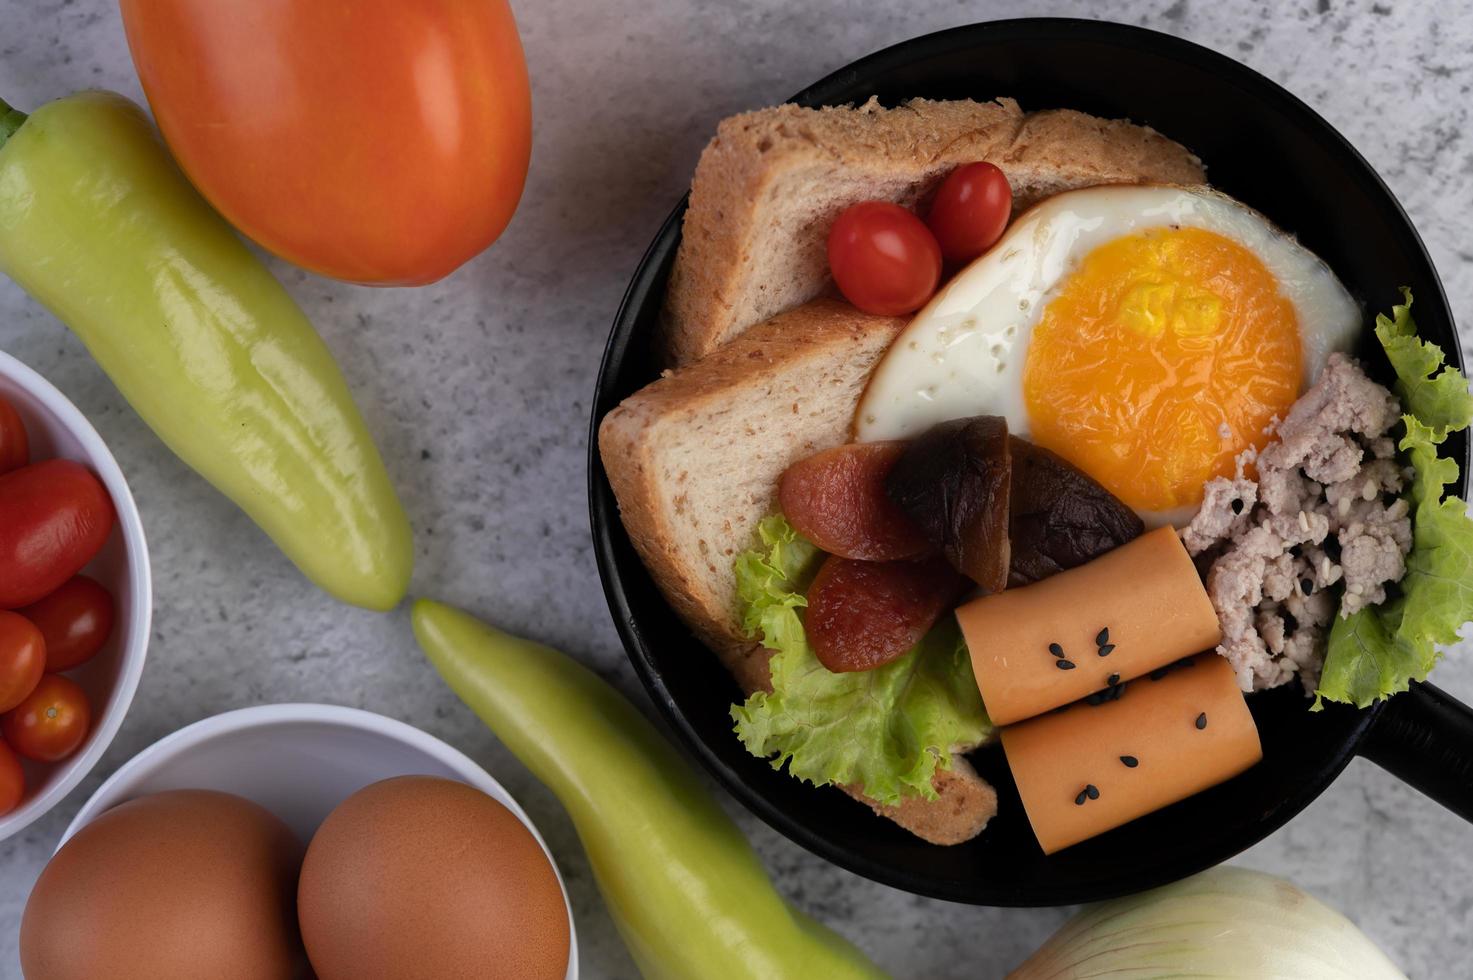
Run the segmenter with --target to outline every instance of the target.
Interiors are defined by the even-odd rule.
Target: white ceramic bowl
[[[84,571],[111,591],[117,609],[113,631],[106,645],[91,661],[66,674],[83,686],[92,707],[93,727],[82,747],[66,761],[48,766],[25,762],[26,793],[17,809],[0,817],[0,842],[21,830],[60,802],[94,767],[115,736],[134,697],[144,665],[150,632],[152,589],[147,549],[138,510],[119,466],[94,428],[71,402],[40,375],[11,356],[0,351],[0,393],[16,408],[28,432],[32,461],[61,457],[86,464],[101,480],[112,498],[118,521],[105,546]]]
[[[496,780],[457,749],[407,724],[363,710],[320,704],[277,704],[241,709],[210,717],[168,735],[127,762],[97,790],[68,827],[58,847],[105,810],[126,801],[160,791],[189,788],[223,790],[253,800],[281,817],[305,844],[335,806],[360,788],[393,776],[416,774],[451,778],[480,789],[507,807],[530,830],[552,863],[567,905],[567,891],[550,850],[523,810]],[[570,953],[567,980],[578,980],[577,932],[569,905]]]

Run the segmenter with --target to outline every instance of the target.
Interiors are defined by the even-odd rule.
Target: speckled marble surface
[[[627,277],[721,115],[778,100],[854,57],[907,37],[974,20],[1041,14],[1095,16],[1101,5],[1063,0],[883,4],[822,0],[797,5],[765,0],[550,0],[517,4],[534,82],[537,128],[532,175],[521,211],[500,244],[444,282],[415,292],[358,289],[275,266],[338,355],[397,481],[419,538],[414,592],[445,598],[574,653],[645,705],[614,634],[592,564],[583,486],[587,405],[605,333]],[[383,616],[344,607],[311,589],[243,516],[162,448],[71,336],[8,281],[0,281],[0,347],[42,371],[76,401],[113,447],[138,497],[152,548],[157,597],[150,661],[134,708],[99,768],[61,807],[0,848],[0,976],[18,976],[16,929],[28,890],[70,817],[104,776],[146,745],[182,725],[230,708],[272,701],[321,700],[373,709],[422,727],[473,755],[525,804],[557,853],[575,900],[586,977],[636,976],[603,910],[571,827],[555,802],[445,689],[414,648],[405,611]],[[1186,36],[1243,60],[1307,100],[1347,135],[1389,181],[1425,237],[1465,330],[1473,323],[1473,95],[1473,7],[1465,0],[1310,0],[1288,1],[1134,0],[1108,5],[1113,17]],[[1473,955],[1473,828],[1370,764],[1358,760],[1316,804],[1238,861],[1285,875],[1346,911],[1414,978],[1468,976]],[[975,909],[916,898],[829,867],[726,801],[788,896],[857,942],[898,977],[999,977],[1044,939],[1066,912]],[[0,94],[22,108],[89,85],[140,95],[111,0],[3,0]],[[1439,685],[1473,702],[1473,659],[1460,649],[1437,672]]]

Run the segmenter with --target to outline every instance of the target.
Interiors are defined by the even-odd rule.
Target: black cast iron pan
[[[602,580],[622,641],[654,701],[686,745],[739,800],[797,843],[856,873],[919,894],[984,905],[1041,906],[1096,900],[1160,885],[1223,861],[1274,832],[1315,798],[1359,753],[1473,821],[1473,711],[1426,684],[1367,711],[1336,707],[1315,715],[1299,692],[1282,688],[1250,698],[1265,748],[1264,762],[1236,779],[1093,840],[1046,858],[1033,838],[999,749],[980,749],[973,761],[1000,794],[1000,813],[978,839],[952,848],[927,845],[831,788],[815,789],[747,754],[733,734],[728,708],[741,694],[725,671],[668,609],[629,543],[591,437],[590,470],[591,520]],[[840,69],[791,100],[809,106],[861,102],[873,96],[890,105],[912,98],[1015,98],[1026,108],[1066,107],[1147,124],[1194,150],[1205,162],[1213,186],[1261,211],[1327,261],[1369,312],[1389,310],[1402,284],[1412,286],[1421,333],[1463,364],[1453,322],[1440,282],[1418,235],[1392,194],[1350,144],[1300,100],[1242,64],[1192,43],[1139,28],[1082,20],[1026,19],[965,26],[904,42]],[[658,373],[649,347],[679,237],[683,200],[659,231],[635,274],[613,326],[595,393],[592,424]],[[1459,436],[1444,448],[1462,463],[1464,496],[1468,480],[1467,443]],[[1371,342],[1360,350],[1373,370],[1386,368]]]

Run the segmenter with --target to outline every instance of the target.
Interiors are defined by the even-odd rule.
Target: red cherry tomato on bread
[[[42,632],[27,619],[17,613],[0,611],[0,713],[13,709],[34,691],[45,671],[47,654]]]
[[[18,807],[24,792],[24,775],[19,759],[5,742],[0,741],[0,817]]]
[[[89,577],[79,575],[74,577],[40,601],[20,610],[21,615],[33,623],[45,640],[45,670],[53,673],[69,670],[89,660],[102,648],[112,631],[115,613],[113,598],[105,588]]]
[[[0,609],[31,605],[58,588],[90,561],[106,541],[115,520],[114,505],[100,481],[86,468],[75,461],[57,459],[36,463],[0,476]]]
[[[953,171],[939,187],[926,222],[933,233],[946,260],[957,264],[969,262],[988,250],[1001,237],[1011,215],[1012,193],[1006,177],[1000,169],[991,163],[979,162],[962,166]]]
[[[90,704],[80,686],[64,676],[49,674],[44,676],[33,692],[17,707],[0,718],[0,732],[15,751],[26,758],[41,762],[58,762],[70,756],[83,742],[90,729],[91,719]]]
[[[16,409],[4,397],[0,395],[0,475],[26,465],[29,460],[29,447],[27,434],[23,423]]]
[[[839,215],[828,237],[828,256],[831,272],[840,291],[851,304],[868,313],[893,316],[915,312],[934,295],[941,274],[942,256],[934,235],[913,213],[891,202],[871,201],[854,204]]]

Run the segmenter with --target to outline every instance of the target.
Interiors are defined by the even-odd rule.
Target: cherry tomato
[[[47,653],[42,632],[27,619],[13,612],[0,611],[0,713],[13,709],[32,693],[41,679],[46,667]]]
[[[29,444],[26,430],[17,410],[4,397],[0,395],[0,475],[21,467],[29,462]]]
[[[91,560],[106,541],[115,520],[114,506],[103,485],[87,468],[73,461],[56,459],[33,464],[0,476],[0,609],[31,605],[58,588]]]
[[[526,179],[531,145],[530,87],[520,40],[507,0],[357,0],[347,3],[305,0],[121,0],[126,36],[146,95],[166,142],[195,187],[236,227],[270,251],[313,272],[359,283],[413,285],[440,279],[495,241],[513,215]]]
[[[20,610],[21,615],[34,624],[44,638],[46,671],[54,673],[69,670],[89,660],[102,648],[112,631],[115,613],[113,598],[105,588],[89,577],[79,575],[74,577],[40,601]]]
[[[865,312],[882,315],[902,315],[919,309],[935,292],[941,273],[942,257],[934,235],[914,214],[891,202],[873,201],[854,204],[839,215],[828,237],[828,260],[837,286],[849,302]]]
[[[58,762],[70,756],[83,742],[90,729],[91,715],[90,705],[81,687],[62,675],[46,674],[33,692],[20,705],[0,718],[0,732],[15,751],[26,758],[41,762]]]
[[[1012,194],[1007,178],[999,168],[987,161],[960,166],[946,178],[938,189],[926,222],[938,241],[942,254],[949,263],[965,263],[975,259],[997,242],[1005,229],[1011,214]]]
[[[24,776],[20,761],[14,751],[4,742],[0,740],[0,817],[16,808],[24,794]]]

